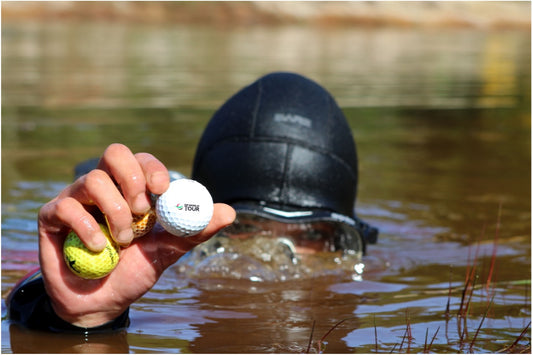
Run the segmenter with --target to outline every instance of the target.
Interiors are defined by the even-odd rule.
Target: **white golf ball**
[[[156,204],[156,213],[158,222],[162,225],[164,229],[175,236],[184,237],[197,234],[205,228],[211,220],[213,213],[213,201],[211,195],[203,185],[196,181],[188,179],[179,179],[171,182],[167,191],[158,197]]]

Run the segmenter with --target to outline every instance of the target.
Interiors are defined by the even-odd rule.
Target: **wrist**
[[[71,322],[59,316],[53,308],[51,300],[47,297],[43,308],[45,313],[48,313],[49,319],[47,329],[54,332],[82,333],[87,334],[101,333],[121,330],[127,328],[129,325],[129,307],[123,312],[116,317],[105,321],[105,317],[91,315],[88,317],[84,317],[79,321]]]
[[[95,312],[84,314],[74,314],[62,311],[61,308],[54,304],[53,300],[49,298],[50,307],[52,312],[56,315],[56,317],[64,322],[73,326],[73,327],[88,330],[99,328],[106,328],[111,325],[125,315],[127,316],[129,312],[129,307],[119,310],[111,312]],[[126,324],[121,327],[127,326]]]

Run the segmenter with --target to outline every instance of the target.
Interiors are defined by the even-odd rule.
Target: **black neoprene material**
[[[51,305],[49,297],[46,292],[44,286],[44,282],[41,276],[38,275],[27,282],[22,282],[13,289],[10,294],[7,301],[8,312],[10,321],[16,323],[20,324],[29,329],[58,332],[82,333],[87,334],[118,331],[127,328],[129,324],[129,308],[122,314],[114,320],[100,326],[91,328],[78,327],[67,322],[57,316]]]
[[[353,216],[358,177],[356,148],[350,129],[342,112],[333,98],[324,88],[301,75],[290,73],[272,73],[261,78],[233,96],[215,113],[204,132],[198,146],[193,166],[192,177],[206,186],[216,202],[230,203],[242,200],[255,200],[283,207],[321,208],[331,210],[349,216]]]

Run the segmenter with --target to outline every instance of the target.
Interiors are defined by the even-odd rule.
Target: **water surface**
[[[188,175],[198,140],[212,112],[237,90],[269,71],[286,70],[299,72],[323,84],[336,97],[352,128],[359,154],[360,182],[356,210],[361,217],[380,228],[379,244],[368,247],[362,281],[341,274],[274,283],[189,277],[178,264],[168,270],[155,287],[131,307],[131,325],[125,334],[91,337],[51,336],[22,329],[7,322],[3,304],[2,352],[247,352],[318,352],[317,341],[327,334],[319,350],[327,352],[495,352],[510,346],[528,325],[531,315],[530,274],[531,264],[530,33],[517,31],[381,29],[286,27],[221,30],[214,28],[66,22],[52,24],[34,23],[2,24],[2,299],[18,279],[37,265],[37,210],[71,181],[76,162],[99,155],[108,144],[119,141],[138,151],[152,152],[170,168]],[[524,349],[530,336],[529,329],[513,351]],[[473,288],[466,288],[467,274],[478,275]]]

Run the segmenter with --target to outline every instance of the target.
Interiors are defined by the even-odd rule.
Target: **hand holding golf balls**
[[[171,182],[167,191],[156,198],[155,211],[151,210],[144,216],[135,216],[132,227],[136,236],[141,236],[149,232],[157,220],[166,231],[178,237],[187,237],[200,233],[209,223],[213,214],[213,202],[211,196],[206,188],[198,182],[188,179],[179,179]],[[115,268],[119,260],[119,247],[111,237],[108,226],[100,224],[101,228],[108,240],[106,247],[100,252],[93,252],[86,248],[77,235],[71,230],[63,245],[64,258],[71,271],[82,278],[91,279],[103,278]]]

